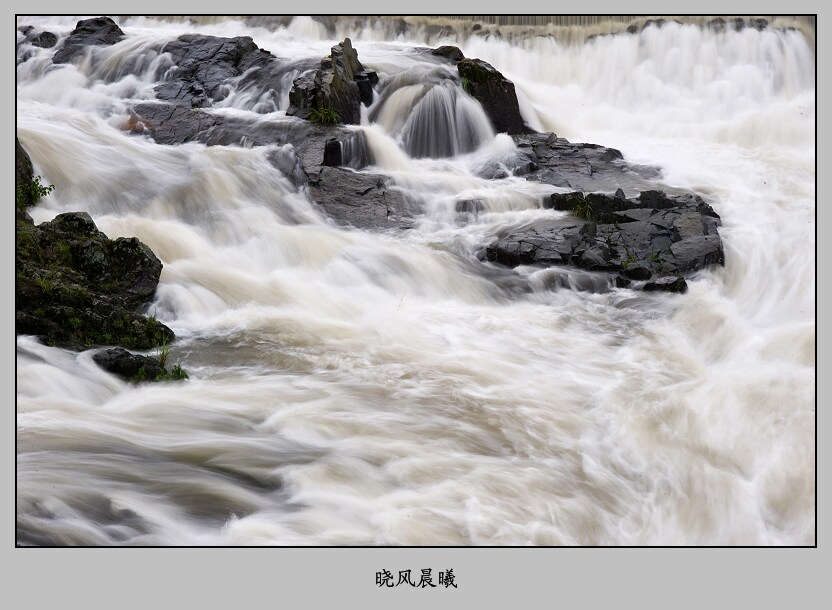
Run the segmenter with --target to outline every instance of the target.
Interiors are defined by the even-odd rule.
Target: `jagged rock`
[[[583,217],[568,216],[539,221],[499,239],[486,249],[484,256],[487,260],[509,266],[536,264],[547,266],[570,265],[593,271],[613,272],[632,280],[643,281],[651,278],[692,272],[714,264],[725,264],[721,240],[717,232],[718,216],[709,205],[696,195],[670,197],[659,191],[646,191],[636,200],[601,194],[583,195],[579,193],[555,194],[550,197],[555,210],[568,210]]]
[[[500,133],[507,133],[511,135],[530,133],[534,131],[526,125],[521,117],[514,84],[489,64],[479,59],[463,59],[456,64],[464,90],[479,101],[496,131]]]
[[[67,63],[73,60],[89,46],[110,46],[124,39],[124,33],[109,16],[78,21],[76,27],[64,41],[63,46],[57,50],[53,57],[53,63],[58,64]]]
[[[334,110],[337,115],[337,122],[348,124],[360,124],[360,106],[362,102],[372,101],[372,84],[377,81],[377,76],[374,72],[365,70],[359,61],[357,53],[353,48],[350,39],[346,38],[343,42],[332,47],[331,54],[321,60],[320,68],[306,73],[295,79],[290,95],[290,106],[286,114],[309,120],[316,118],[315,112]],[[369,90],[366,84],[359,86],[359,82],[370,83]]]

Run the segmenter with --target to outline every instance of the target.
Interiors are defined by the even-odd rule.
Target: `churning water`
[[[17,68],[17,134],[45,181],[57,187],[31,214],[38,223],[65,211],[87,210],[107,236],[139,236],[165,263],[152,313],[178,333],[170,355],[192,374],[185,383],[130,385],[96,368],[90,356],[45,346],[30,337],[17,337],[17,518],[19,543],[61,545],[471,545],[814,544],[815,511],[815,63],[813,43],[796,29],[722,31],[677,24],[569,42],[550,36],[428,38],[422,28],[398,35],[383,24],[340,25],[335,37],[307,17],[274,29],[225,20],[202,25],[131,17],[120,22],[127,39],[76,65],[51,66],[52,49],[39,49]],[[318,60],[349,34],[362,62],[396,85],[365,113],[363,129],[378,168],[426,205],[411,231],[377,235],[336,227],[268,161],[277,147],[164,146],[122,130],[130,105],[153,98],[153,88],[170,66],[163,43],[190,31],[223,36],[247,35],[285,61]],[[662,185],[699,191],[722,217],[726,264],[693,277],[685,295],[585,290],[593,282],[562,270],[519,269],[531,291],[477,262],[476,253],[496,235],[545,214],[538,201],[554,189],[513,177],[488,181],[476,176],[477,167],[511,153],[512,139],[493,132],[479,107],[416,48],[442,42],[489,62],[515,83],[523,117],[531,125],[566,138],[617,147],[629,161],[662,167]],[[281,81],[275,104],[249,91],[233,90],[215,111],[284,122],[292,71]],[[76,18],[19,18],[65,37]],[[461,223],[455,205],[471,198],[482,202],[483,211]]]

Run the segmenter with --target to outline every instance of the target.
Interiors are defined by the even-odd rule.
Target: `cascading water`
[[[478,104],[448,78],[419,82],[400,75],[434,73],[438,63],[424,54],[425,29],[389,34],[374,21],[337,23],[335,33],[308,17],[268,29],[233,20],[199,24],[131,17],[120,21],[126,40],[93,50],[76,65],[52,66],[52,49],[20,48],[32,57],[17,66],[17,134],[40,174],[57,189],[29,213],[39,223],[66,211],[88,211],[107,236],[138,236],[165,263],[152,312],[179,336],[170,353],[192,373],[189,382],[132,386],[98,369],[90,356],[43,345],[32,337],[17,338],[17,542],[54,545],[374,545],[814,544],[815,253],[815,59],[811,44],[799,30],[712,30],[697,24],[675,24],[569,42],[550,36],[499,38],[461,30],[441,40],[488,62],[514,82],[526,124],[572,139],[618,147],[629,161],[662,167],[661,184],[701,192],[721,215],[727,264],[696,275],[684,296],[598,289],[592,277],[569,270],[522,267],[509,275],[479,264],[475,254],[497,236],[550,213],[539,202],[554,189],[510,174],[488,181],[478,169],[515,153],[512,138],[492,132]],[[163,43],[190,32],[221,36],[247,35],[286,64],[273,96],[234,83],[210,111],[285,123],[290,81],[349,34],[363,64],[379,71],[381,93],[361,125],[374,168],[425,205],[412,229],[395,235],[337,228],[270,161],[289,146],[165,146],[124,130],[130,106],[153,98],[153,88],[172,67]],[[17,21],[68,36],[76,18],[18,17]]]

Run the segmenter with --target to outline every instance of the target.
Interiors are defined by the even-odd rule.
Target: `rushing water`
[[[428,38],[421,28],[399,36],[385,23],[340,24],[334,37],[309,17],[271,28],[235,21],[195,24],[134,18],[119,21],[128,38],[79,65],[52,67],[48,48],[17,67],[17,133],[40,174],[57,189],[31,214],[40,223],[63,211],[87,210],[107,236],[139,236],[165,263],[152,312],[179,335],[170,355],[192,374],[188,383],[126,384],[95,367],[90,355],[48,347],[28,336],[17,339],[17,525],[20,544],[119,545],[423,545],[814,544],[815,496],[815,63],[813,43],[797,30],[723,31],[673,23],[574,43],[549,36]],[[247,35],[285,61],[316,60],[349,34],[362,62],[399,86],[365,113],[363,130],[378,167],[426,205],[413,229],[401,234],[374,234],[336,227],[268,161],[277,147],[161,146],[122,130],[130,105],[153,97],[153,87],[171,63],[160,51],[165,42],[187,31],[226,36]],[[441,43],[458,44],[467,56],[485,59],[514,81],[525,121],[563,137],[617,147],[629,161],[662,167],[662,184],[699,191],[722,216],[726,264],[693,277],[686,295],[572,289],[594,285],[574,272],[520,268],[533,290],[518,290],[503,274],[485,273],[475,254],[500,232],[543,215],[538,198],[553,189],[513,177],[489,182],[475,176],[476,167],[512,152],[510,137],[494,134],[475,102],[414,48]],[[234,91],[214,110],[284,122],[292,71],[281,82],[277,105],[245,91]],[[19,18],[65,37],[76,18]],[[461,222],[454,205],[479,198],[485,210]],[[430,117],[442,116],[444,141],[432,140]]]

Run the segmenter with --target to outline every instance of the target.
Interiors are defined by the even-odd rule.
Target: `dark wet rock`
[[[146,356],[132,353],[121,347],[114,347],[97,352],[93,356],[93,360],[106,371],[126,380],[154,380],[163,370],[159,363],[158,357]]]
[[[768,27],[768,20],[761,18],[756,18],[748,20],[748,27],[762,31]]]
[[[649,280],[653,273],[648,262],[643,261],[639,261],[631,265],[626,265],[622,262],[623,273],[628,279],[639,280]]]
[[[484,255],[487,260],[509,266],[526,265],[570,265],[593,271],[613,272],[632,280],[642,281],[657,277],[689,273],[714,264],[725,264],[722,243],[716,229],[719,218],[710,206],[695,194],[670,197],[659,191],[649,191],[635,200],[600,194],[567,193],[551,195],[552,206],[557,210],[572,211],[569,216],[535,222],[524,228],[502,237],[488,247]]]
[[[158,144],[180,144],[192,141],[204,141],[209,131],[225,120],[221,117],[180,105],[165,103],[149,102],[136,105],[131,110],[131,119],[124,128],[135,133],[148,133]],[[237,143],[241,142],[243,134],[238,137]]]
[[[109,16],[78,21],[76,27],[65,40],[61,48],[57,50],[53,58],[53,63],[60,64],[72,61],[90,46],[110,46],[124,39],[124,33]]]
[[[444,45],[430,51],[432,55],[444,58],[452,63],[456,64],[464,59],[464,54],[458,47],[449,45]]]
[[[16,225],[16,333],[40,336],[46,343],[77,349],[92,345],[118,345],[146,349],[174,339],[173,331],[155,320],[140,313],[153,298],[163,265],[146,245],[135,238],[119,238],[112,241],[99,231],[87,213],[62,213],[50,222],[35,226],[29,218],[18,218]]]
[[[277,110],[277,80],[283,71],[280,64],[272,54],[260,48],[247,36],[228,38],[188,34],[167,43],[162,49],[162,53],[169,53],[174,67],[168,71],[163,82],[154,89],[158,99],[192,107],[203,107],[222,100],[228,95],[230,82],[234,82],[240,91],[257,87],[259,95],[269,97],[270,102],[264,110]]]
[[[37,47],[44,48],[53,48],[57,43],[58,39],[57,35],[51,32],[39,30],[33,26],[22,26],[17,29],[25,36],[25,42]]]
[[[514,84],[489,64],[479,59],[462,59],[457,65],[458,71],[464,90],[479,101],[495,129],[499,133],[507,133],[511,135],[530,133],[534,131],[526,125],[521,117]]]
[[[662,277],[646,283],[643,288],[644,291],[661,291],[679,293],[686,293],[688,288],[684,278],[680,276],[674,277]]]
[[[309,192],[311,198],[320,205],[329,217],[339,224],[352,226],[362,229],[370,229],[407,228],[412,222],[414,209],[402,191],[396,189],[388,176],[366,172],[358,172],[344,168],[322,167],[317,174],[317,180],[310,181]]]
[[[321,207],[324,212],[337,223],[362,229],[379,230],[410,227],[414,216],[420,208],[400,190],[395,187],[390,177],[367,171],[356,171],[348,166],[332,167],[324,164],[325,151],[334,149],[333,138],[360,152],[366,145],[363,135],[340,127],[327,128],[322,126],[313,126],[294,149],[306,180],[310,198]],[[350,153],[351,157],[341,161],[350,161],[361,168],[368,158],[361,153]]]
[[[346,38],[343,42],[332,47],[330,55],[322,59],[319,68],[308,72],[295,79],[289,98],[291,104],[286,114],[309,120],[316,118],[316,112],[334,110],[340,123],[351,124],[360,124],[360,106],[362,102],[372,101],[372,86],[378,77],[374,72],[365,69],[358,60],[357,52],[353,49],[350,39]],[[359,82],[369,84],[369,90],[366,84],[359,86]]]
[[[375,71],[364,69],[355,75],[354,79],[358,87],[361,101],[366,106],[370,106],[373,102],[374,94],[374,86],[378,84],[379,80],[378,75]]]
[[[622,187],[625,191],[647,190],[660,175],[660,169],[626,163],[620,151],[595,144],[571,142],[552,133],[535,133],[513,136],[518,151],[505,163],[517,175],[525,175],[527,180],[546,183],[554,186],[586,191],[604,191]]]
[[[34,198],[31,190],[29,186],[32,182],[34,178],[33,167],[30,157],[20,144],[16,136],[15,180],[16,192],[16,207],[18,218],[26,214],[25,209],[35,204]]]

